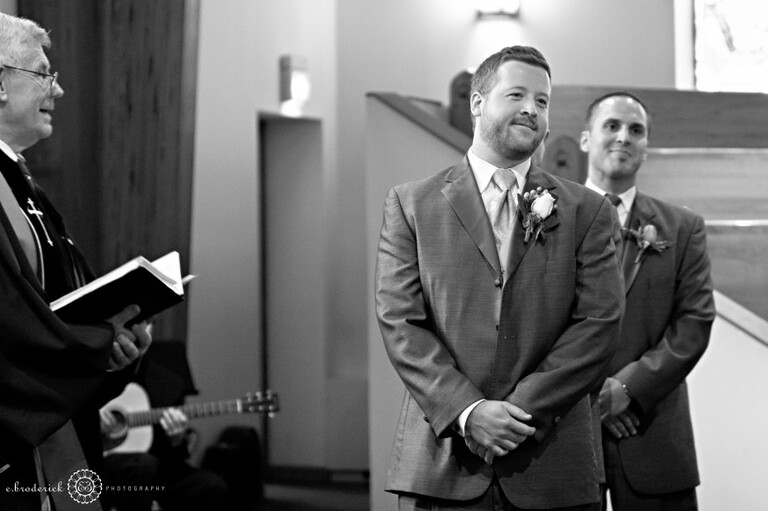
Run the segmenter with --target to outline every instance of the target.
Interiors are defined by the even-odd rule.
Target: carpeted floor
[[[368,489],[366,485],[352,484],[330,484],[314,486],[303,486],[267,484],[265,488],[265,500],[262,511],[368,511],[370,507]]]

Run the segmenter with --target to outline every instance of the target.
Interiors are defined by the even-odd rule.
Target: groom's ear
[[[481,114],[481,106],[484,99],[482,95],[477,91],[473,91],[470,97],[470,110],[472,117],[479,117]]]

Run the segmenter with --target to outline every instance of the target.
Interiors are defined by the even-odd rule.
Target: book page
[[[178,251],[173,251],[151,262],[151,264],[172,282],[172,286],[178,293],[183,293],[182,280],[180,264],[180,257]]]

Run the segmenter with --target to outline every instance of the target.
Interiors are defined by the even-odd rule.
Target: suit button
[[[554,424],[560,423],[559,422],[561,418],[559,416],[555,416],[553,420]]]
[[[494,282],[495,287],[501,287],[502,283],[502,280],[499,278],[497,278]]]
[[[423,420],[427,423],[429,423],[430,422],[428,418],[425,416],[424,415]]]

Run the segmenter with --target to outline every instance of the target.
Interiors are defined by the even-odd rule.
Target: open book
[[[144,320],[182,301],[184,294],[183,285],[188,279],[182,280],[179,255],[177,251],[173,251],[154,261],[150,262],[142,256],[138,256],[110,272],[67,294],[51,303],[51,308],[64,321],[72,323],[91,323],[105,320],[115,315],[131,304],[138,304],[141,309],[139,316],[128,323],[132,324]]]

